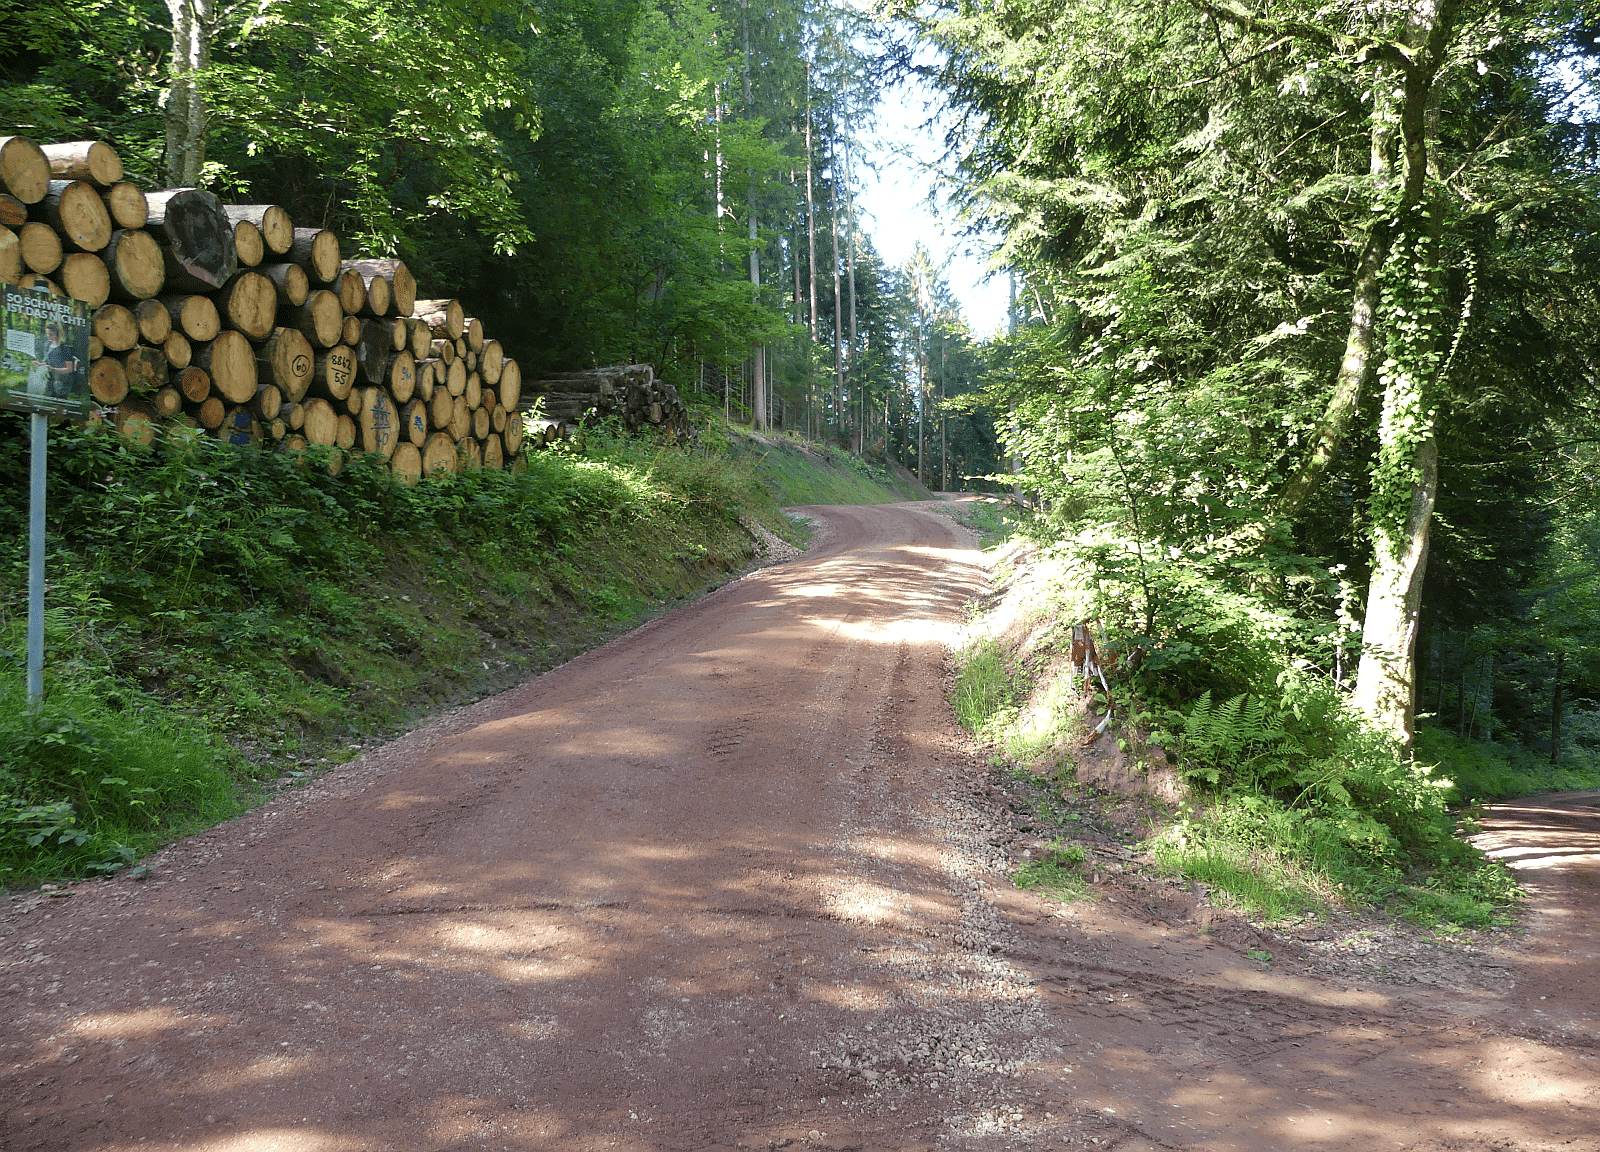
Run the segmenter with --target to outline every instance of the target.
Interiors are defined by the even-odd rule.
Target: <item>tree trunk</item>
[[[1557,652],[1553,694],[1551,712],[1551,746],[1550,761],[1552,765],[1559,765],[1563,714],[1564,670],[1565,652]]]
[[[213,0],[165,0],[171,19],[171,48],[169,85],[166,109],[166,173],[169,186],[192,186],[200,182],[204,163],[208,116],[202,86],[202,78],[209,65]]]

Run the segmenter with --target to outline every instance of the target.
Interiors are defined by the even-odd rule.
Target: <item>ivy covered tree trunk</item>
[[[166,143],[166,176],[169,187],[198,186],[205,159],[207,112],[202,79],[209,64],[214,0],[165,0],[171,19],[172,46],[169,83],[165,113]]]

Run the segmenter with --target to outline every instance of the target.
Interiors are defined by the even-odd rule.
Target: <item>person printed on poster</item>
[[[47,387],[46,392],[51,397],[64,398],[74,394],[82,367],[81,363],[70,347],[65,343],[65,334],[62,324],[55,319],[46,323],[45,334],[49,346],[43,359],[34,361],[35,367],[43,367],[46,372]]]

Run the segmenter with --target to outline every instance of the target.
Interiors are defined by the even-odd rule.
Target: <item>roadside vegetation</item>
[[[0,516],[0,886],[118,870],[169,838],[225,818],[443,707],[476,699],[567,660],[663,608],[717,586],[752,559],[751,520],[795,541],[802,530],[777,510],[800,495],[827,490],[831,499],[896,500],[911,494],[877,485],[858,466],[835,473],[814,450],[771,470],[765,448],[724,427],[711,427],[692,451],[590,429],[580,450],[531,454],[510,472],[472,472],[408,487],[357,454],[335,478],[314,452],[298,458],[195,439],[166,439],[147,449],[128,444],[104,427],[53,429],[49,507],[46,701],[38,716],[28,715],[22,671],[26,624],[26,496],[7,490]],[[0,414],[0,472],[26,474],[22,417]]]

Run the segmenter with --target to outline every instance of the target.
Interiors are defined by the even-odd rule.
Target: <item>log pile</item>
[[[0,136],[0,279],[83,299],[92,309],[89,390],[122,432],[146,443],[165,428],[188,428],[238,444],[261,443],[291,452],[322,444],[336,472],[352,450],[375,454],[404,479],[442,471],[508,467],[526,442],[520,369],[456,299],[417,298],[417,284],[401,260],[343,257],[338,236],[324,228],[296,227],[288,212],[276,205],[225,205],[209,192],[193,188],[146,191],[125,180],[116,150],[101,142],[38,143],[21,136]],[[645,367],[639,394],[647,422],[661,425],[674,410]],[[618,401],[629,412],[638,371],[632,368]]]
[[[635,364],[548,376],[522,386],[521,410],[535,414],[529,422],[529,441],[536,446],[568,437],[571,427],[609,417],[616,418],[624,429],[631,431],[655,428],[679,443],[695,439],[698,434],[674,386],[656,379],[650,364]]]

